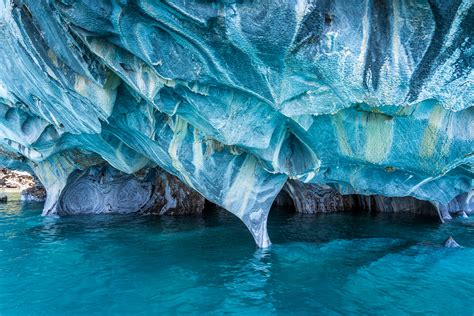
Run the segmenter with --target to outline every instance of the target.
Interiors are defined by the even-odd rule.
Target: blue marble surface
[[[53,214],[68,177],[75,169],[84,169],[100,161],[128,174],[157,164],[211,201],[222,206],[244,221],[260,247],[269,245],[266,222],[270,206],[288,178],[310,183],[330,185],[341,193],[378,194],[389,196],[411,196],[443,205],[473,188],[474,136],[473,39],[474,9],[472,1],[387,1],[311,1],[307,0],[265,1],[118,1],[0,0],[0,165],[34,172],[46,187],[48,194],[44,214]]]

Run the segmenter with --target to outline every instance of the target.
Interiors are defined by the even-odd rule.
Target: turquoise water
[[[11,202],[0,207],[0,315],[70,315],[119,314],[123,315],[175,313],[199,314],[204,312],[250,314],[383,314],[423,314],[474,315],[474,219],[460,219],[441,226],[436,221],[412,216],[336,214],[315,216],[292,214],[282,209],[274,209],[269,220],[269,230],[273,245],[268,250],[258,250],[243,225],[229,213],[209,212],[203,217],[98,216],[94,217],[47,218],[39,216],[42,205]],[[449,234],[466,247],[462,249],[447,249],[440,246]]]

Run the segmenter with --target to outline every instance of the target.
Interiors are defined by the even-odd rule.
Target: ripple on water
[[[425,313],[460,315],[472,315],[474,311],[474,248],[472,219],[459,219],[444,225],[417,217],[383,215],[375,217],[345,214],[307,217],[275,210],[270,217],[269,230],[274,243],[270,249],[256,250],[252,240],[244,225],[230,214],[214,213],[201,217],[97,216],[90,217],[46,218],[39,216],[41,205],[12,203],[0,207],[0,315],[37,314],[59,315],[70,314],[124,314],[228,312],[250,314],[348,314],[369,313],[376,314]],[[451,234],[465,249],[448,249],[441,247],[443,240]]]

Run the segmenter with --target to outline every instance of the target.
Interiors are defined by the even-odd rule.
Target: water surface
[[[258,250],[243,224],[231,214],[220,212],[209,212],[203,217],[101,216],[81,216],[65,218],[40,217],[42,204],[11,202],[0,206],[0,315],[62,315],[190,313],[196,314],[205,312],[251,314],[367,314],[423,314],[474,315],[474,219],[460,219],[441,225],[434,220],[414,216],[334,214],[320,216],[292,214],[281,208],[272,210],[269,222],[269,231],[273,244],[270,249]],[[465,248],[447,249],[440,246],[450,234]]]

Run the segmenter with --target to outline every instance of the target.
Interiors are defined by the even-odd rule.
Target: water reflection
[[[21,194],[17,192],[13,193],[8,192],[6,193],[7,197],[7,202],[5,203],[0,203],[0,213],[2,217],[16,215],[20,213],[22,209],[22,205],[23,203],[21,200]]]
[[[180,313],[202,314],[211,310],[218,313],[269,314],[319,313],[326,314],[354,314],[369,310],[387,314],[416,312],[472,315],[474,286],[473,219],[457,219],[444,225],[414,216],[393,216],[389,214],[374,217],[346,214],[332,214],[325,216],[303,216],[275,210],[269,218],[269,232],[274,244],[268,249],[257,249],[245,226],[232,215],[224,213],[210,213],[202,217],[163,217],[106,215],[57,218],[41,217],[41,207],[19,203],[10,205],[19,209],[0,214],[0,314],[39,314],[47,310],[49,314],[88,314],[91,310],[101,314]],[[441,243],[450,235],[463,245],[463,249],[444,249]],[[58,293],[52,300],[51,291]]]

